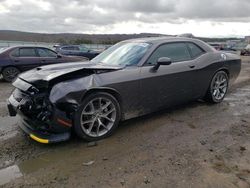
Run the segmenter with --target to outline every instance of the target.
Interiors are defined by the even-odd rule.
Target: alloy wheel
[[[227,75],[223,72],[218,72],[215,76],[212,83],[212,88],[211,86],[212,91],[211,91],[213,96],[215,100],[219,101],[223,99],[224,98],[228,88],[228,80]]]
[[[107,98],[103,97],[97,97],[99,98],[95,98],[90,101],[85,105],[81,114],[81,127],[84,132],[89,136],[94,137],[99,137],[105,135],[112,128],[117,117],[117,112],[115,106],[111,100]]]

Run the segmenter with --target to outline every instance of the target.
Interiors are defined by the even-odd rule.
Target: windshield
[[[147,43],[137,42],[121,42],[111,47],[90,61],[94,63],[99,63],[111,65],[124,65],[126,66],[137,65],[142,58],[145,54],[147,50],[151,47],[151,44]]]

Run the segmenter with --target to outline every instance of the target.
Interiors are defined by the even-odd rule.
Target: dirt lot
[[[250,58],[244,58],[242,70],[239,78],[231,89],[224,102],[218,105],[212,105],[202,102],[194,102],[172,109],[124,122],[112,137],[98,142],[89,144],[74,137],[69,142],[51,145],[41,145],[27,138],[18,128],[18,118],[9,118],[6,109],[6,100],[12,89],[11,84],[0,82],[0,170],[0,186],[7,187],[106,187],[154,187],[213,188],[231,187],[250,188],[250,182],[250,73]]]

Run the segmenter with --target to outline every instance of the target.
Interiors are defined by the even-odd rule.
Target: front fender
[[[73,103],[78,104],[81,100],[85,93],[91,88],[96,87],[100,85],[100,83],[98,80],[96,75],[91,75],[89,76],[72,80],[69,80],[58,83],[52,87],[49,98],[51,102],[55,104],[60,103]]]

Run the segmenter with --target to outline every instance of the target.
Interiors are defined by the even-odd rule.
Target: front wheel
[[[228,88],[229,79],[227,73],[224,71],[218,71],[213,77],[206,95],[205,99],[209,102],[214,103],[218,103],[222,102],[227,92]]]
[[[118,125],[120,118],[121,111],[120,106],[118,102],[115,97],[114,97],[108,93],[104,92],[100,92],[91,94],[84,99],[82,104],[77,111],[75,115],[74,122],[74,126],[76,134],[81,138],[88,141],[93,141],[102,139],[111,135]]]

